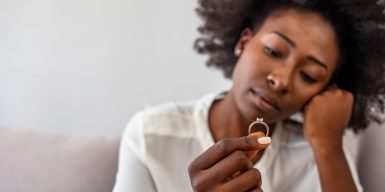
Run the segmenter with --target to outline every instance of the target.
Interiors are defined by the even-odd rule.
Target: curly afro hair
[[[218,68],[223,71],[225,77],[230,79],[238,57],[234,56],[234,48],[243,30],[249,28],[256,32],[266,18],[274,11],[292,8],[317,12],[330,22],[336,32],[340,49],[338,68],[334,73],[331,81],[335,82],[340,88],[350,91],[354,95],[355,99],[352,116],[349,125],[354,131],[364,129],[371,121],[380,123],[385,106],[385,28],[385,19],[383,7],[385,0],[291,0],[200,0],[196,9],[198,14],[203,20],[203,24],[198,29],[200,35],[194,43],[194,48],[198,53],[210,55],[206,65]]]

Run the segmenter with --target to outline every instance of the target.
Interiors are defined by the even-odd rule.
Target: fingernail
[[[271,138],[269,137],[261,137],[257,139],[258,143],[263,144],[270,144],[271,142]]]

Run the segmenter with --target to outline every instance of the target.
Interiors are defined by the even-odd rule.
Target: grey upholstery
[[[360,144],[358,148],[358,156],[357,160],[358,170],[360,177],[361,182],[364,186],[365,191],[372,192],[385,192],[385,125],[376,125],[374,124],[367,129],[362,136],[360,140]]]
[[[0,192],[106,192],[111,191],[113,186],[117,167],[119,138],[97,136],[91,137],[65,135],[49,133],[42,133],[31,131],[12,129],[0,129]]]

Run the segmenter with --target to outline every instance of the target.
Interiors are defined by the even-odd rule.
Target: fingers
[[[244,153],[245,153],[248,158],[249,156],[249,158],[253,164],[256,163],[260,155],[259,152],[261,150],[253,150],[249,151],[244,151]],[[265,137],[265,134],[264,133],[259,131],[259,132],[252,133],[251,135],[254,135],[259,138]]]
[[[220,191],[246,191],[255,190],[253,191],[260,189],[260,188],[262,184],[261,176],[260,172],[256,169],[252,168],[254,169],[250,169],[247,171],[227,182],[222,185]]]
[[[341,97],[345,100],[346,98],[346,101],[353,101],[354,99],[354,97],[352,93],[346,90],[339,88],[336,84],[332,84],[332,85],[327,86],[324,91],[315,96],[309,101],[305,107],[305,109],[307,105],[316,100],[323,97]]]
[[[333,85],[329,85],[325,90],[326,90],[325,92],[329,91],[330,92],[339,92],[345,95],[352,95],[352,93],[346,90],[340,88],[335,84],[331,84]]]
[[[259,131],[258,132],[254,132],[249,135],[254,137],[258,138],[266,136],[265,135],[263,132]]]
[[[240,150],[245,151],[258,150],[265,149],[271,142],[271,137],[261,137],[257,134],[251,134],[251,135],[239,138],[234,138],[224,139],[218,142],[207,150],[206,152],[201,155],[189,165],[195,166],[199,169],[206,169],[212,166],[219,161],[228,155],[235,151]]]
[[[224,159],[216,164],[214,166],[207,170],[207,174],[211,175],[211,179],[212,177],[217,182],[222,182],[236,173],[240,171],[243,172],[249,169],[253,169],[253,164],[251,160],[241,151],[240,152],[239,150],[232,153]]]
[[[265,149],[271,142],[270,137],[264,137],[264,133],[258,132],[245,137],[224,139],[218,142],[207,150],[193,161],[189,165],[188,170],[192,187],[193,187],[194,191],[209,191],[220,188],[223,186],[227,189],[219,191],[240,191],[238,187],[233,187],[233,185],[240,186],[244,186],[242,191],[248,191],[260,186],[260,173],[255,169],[253,169],[253,164],[248,153],[254,152],[255,153],[262,149]]]

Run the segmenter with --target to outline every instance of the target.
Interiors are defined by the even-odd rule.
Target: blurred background
[[[219,71],[205,66],[206,57],[198,55],[193,49],[193,43],[198,34],[196,29],[200,22],[194,11],[196,1],[169,0],[165,1],[111,0],[18,0],[10,1],[0,0],[0,126],[4,127],[46,130],[57,132],[89,134],[120,134],[131,116],[137,111],[146,107],[166,102],[196,99],[207,93],[223,90],[229,87],[230,82],[224,79]]]

